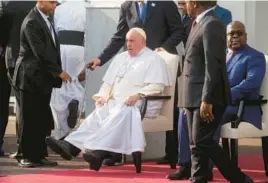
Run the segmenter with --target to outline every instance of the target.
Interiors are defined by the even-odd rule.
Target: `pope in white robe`
[[[141,98],[148,95],[162,95],[165,86],[171,86],[171,76],[164,60],[156,53],[146,47],[146,36],[144,31],[139,28],[133,28],[128,33],[126,37],[128,51],[121,53],[114,58],[103,79],[103,84],[98,93],[93,96],[96,102],[96,108],[85,120],[76,131],[71,133],[63,140],[56,140],[50,137],[46,139],[47,145],[54,151],[59,154],[65,159],[70,160],[77,155],[81,150],[84,154],[83,156],[86,161],[90,163],[90,168],[98,171],[104,159],[108,157],[109,152],[114,152],[124,154],[139,153],[144,151],[146,145],[140,112]]]
[[[59,139],[68,135],[71,130],[75,125],[78,117],[79,112],[82,110],[84,93],[84,88],[81,82],[84,80],[83,77],[78,77],[83,70],[85,66],[84,59],[84,46],[83,44],[85,27],[86,23],[86,6],[88,3],[81,1],[67,1],[57,7],[54,14],[54,26],[59,40],[61,53],[62,69],[68,73],[72,77],[72,82],[64,83],[61,88],[53,89],[51,100],[50,104],[55,124],[54,133],[55,138]]]

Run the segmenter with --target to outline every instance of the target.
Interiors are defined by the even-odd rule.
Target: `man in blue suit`
[[[227,26],[232,20],[232,14],[229,10],[222,7],[218,5],[216,0],[211,2],[213,7],[214,7],[214,12],[216,17],[217,17]]]
[[[243,99],[253,100],[259,98],[259,91],[265,72],[265,59],[263,54],[252,48],[247,45],[247,36],[244,25],[241,22],[235,21],[228,25],[227,32],[228,51],[227,58],[227,69],[233,102]],[[188,133],[188,126],[183,124],[186,120],[185,115],[183,115],[183,111],[180,112],[179,133],[179,163],[181,167],[178,171],[174,173],[169,175],[168,178],[172,180],[178,180],[185,179],[189,178],[191,173],[190,166],[191,163]],[[243,120],[247,121],[256,127],[261,129],[261,111],[259,106],[246,106],[244,111]],[[233,120],[237,113],[238,107],[228,106],[222,119],[222,124]],[[212,165],[208,172],[208,181],[213,179],[212,169]],[[219,141],[219,135],[217,134],[215,140]]]

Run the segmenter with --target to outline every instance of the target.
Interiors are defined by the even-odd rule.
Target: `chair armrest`
[[[267,103],[267,100],[266,99],[262,99],[263,97],[264,96],[259,96],[261,97],[257,100],[242,100],[237,102],[231,105],[234,106],[238,106],[237,119],[235,121],[231,121],[231,128],[238,128],[239,125],[242,120],[243,115],[245,106],[259,106]],[[261,108],[260,109],[261,111]]]
[[[145,116],[147,109],[147,105],[148,101],[155,100],[166,100],[171,99],[171,96],[161,95],[157,96],[146,96],[141,99],[142,101],[142,105],[140,111],[142,121],[143,120]]]

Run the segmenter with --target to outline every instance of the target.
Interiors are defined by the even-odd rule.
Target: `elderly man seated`
[[[171,86],[171,77],[164,60],[156,53],[146,47],[146,34],[141,28],[133,28],[126,34],[127,50],[115,57],[107,71],[103,79],[104,83],[101,87],[99,92],[92,97],[96,102],[96,108],[85,120],[76,131],[67,136],[64,140],[57,140],[51,137],[47,138],[46,142],[49,147],[63,158],[69,160],[78,155],[82,150],[84,159],[90,164],[90,169],[99,170],[103,160],[109,156],[109,152],[113,152],[125,154],[136,154],[138,158],[143,151],[146,145],[145,138],[141,121],[141,117],[139,108],[141,107],[141,98],[148,95],[162,95],[165,86]]]
[[[232,103],[242,100],[255,100],[259,99],[260,94],[259,94],[261,85],[266,71],[265,60],[264,54],[250,47],[247,43],[247,36],[244,24],[238,21],[232,21],[227,27],[227,42],[228,50],[226,64],[231,91]],[[186,117],[181,110],[179,122],[179,144],[180,142],[179,151],[179,159],[180,169],[174,173],[169,174],[166,178],[173,180],[181,180],[190,178],[191,172],[191,160],[189,142],[188,129]],[[243,121],[247,121],[261,130],[261,108],[258,106],[246,106],[243,115]],[[222,118],[222,124],[235,120],[238,112],[238,106],[228,106]],[[213,180],[213,176],[212,171],[213,167],[212,162],[208,168],[207,178],[208,182]],[[215,139],[218,143],[220,135],[216,134],[217,139]],[[249,179],[248,182],[252,182]]]

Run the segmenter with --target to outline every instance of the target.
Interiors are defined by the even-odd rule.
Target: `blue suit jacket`
[[[260,89],[266,70],[266,63],[265,59],[264,54],[252,48],[247,45],[242,49],[235,52],[232,56],[227,63],[227,69],[231,90],[232,100],[233,102],[244,99],[249,100],[259,99],[259,93]],[[262,128],[261,123],[261,108],[258,106],[246,106],[244,111],[243,120],[248,122],[252,124],[256,127],[260,129]],[[231,119],[237,114],[238,107],[228,106],[222,119],[224,124],[225,123],[235,119]]]
[[[232,16],[231,12],[227,9],[224,8],[217,5],[216,6],[214,9],[215,16],[219,18],[226,26],[232,21]]]

